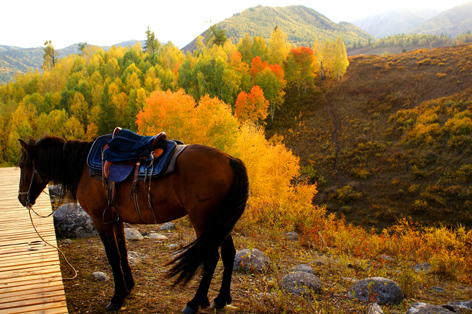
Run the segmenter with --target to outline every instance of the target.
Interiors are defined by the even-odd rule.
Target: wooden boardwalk
[[[20,172],[19,168],[0,168],[0,314],[33,313],[68,313],[67,309],[58,253],[55,249],[43,242],[36,233],[31,223],[27,209],[20,204],[17,198]],[[38,231],[44,239],[53,245],[56,245],[56,240],[52,216],[45,218],[41,218],[32,213],[34,223]],[[48,215],[51,211],[51,205],[49,197],[42,192],[33,208],[39,215]]]

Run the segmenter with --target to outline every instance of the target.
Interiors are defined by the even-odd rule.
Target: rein
[[[47,241],[41,236],[34,223],[31,212],[38,216],[42,218],[47,218],[54,214],[54,211],[47,215],[41,215],[36,212],[32,207],[30,197],[33,184],[36,175],[40,176],[39,177],[41,184],[45,182],[39,172],[35,169],[30,182],[29,188],[27,192],[23,192],[19,191],[17,195],[27,195],[26,204],[25,206],[28,210],[29,217],[32,225],[36,233],[43,242],[57,250],[62,256],[69,267],[74,271],[74,275],[70,278],[62,278],[65,280],[72,280],[77,278],[78,273],[77,271],[68,260],[62,250]],[[42,193],[49,194],[43,190]]]

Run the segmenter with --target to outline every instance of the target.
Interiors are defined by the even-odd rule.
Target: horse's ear
[[[21,139],[19,139],[19,141],[23,150],[26,152],[27,150],[27,146],[28,146],[26,142]]]

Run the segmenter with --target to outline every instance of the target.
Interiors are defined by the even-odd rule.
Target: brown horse
[[[212,308],[222,308],[231,302],[230,289],[235,250],[231,234],[232,229],[244,211],[248,197],[248,178],[246,169],[241,160],[232,157],[217,149],[201,145],[189,145],[177,158],[175,172],[152,181],[150,191],[152,206],[148,203],[148,192],[149,184],[140,180],[138,184],[138,202],[141,209],[142,220],[146,223],[162,223],[188,215],[196,234],[196,240],[184,247],[176,257],[167,264],[172,265],[167,277],[176,277],[175,284],[185,284],[193,277],[199,266],[203,263],[203,275],[195,296],[184,309],[183,313],[196,313],[199,309],[210,306],[207,294],[211,280],[219,258],[219,247],[224,268],[221,287],[218,295],[212,304]],[[120,218],[118,222],[111,224],[104,223],[104,210],[107,206],[107,192],[101,180],[90,177],[86,159],[93,142],[75,141],[66,141],[59,137],[46,136],[37,140],[30,138],[27,143],[21,140],[22,154],[19,164],[21,171],[18,199],[26,207],[32,206],[38,196],[50,181],[62,185],[63,189],[76,200],[91,217],[104,245],[108,260],[113,272],[115,292],[106,310],[119,310],[135,284],[128,261],[123,222],[133,223],[142,223],[135,209],[135,202],[129,197],[132,181],[124,181],[117,185],[115,202]]]

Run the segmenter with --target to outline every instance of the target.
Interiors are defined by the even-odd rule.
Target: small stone
[[[288,232],[284,234],[285,238],[289,240],[296,241],[298,241],[299,235],[295,232]]]
[[[282,278],[281,283],[281,288],[293,294],[300,295],[305,295],[309,296],[313,293],[321,293],[322,289],[322,285],[320,279],[316,276],[312,274],[305,272],[298,271],[298,272],[289,273]]]
[[[168,249],[173,250],[180,248],[180,246],[176,244],[169,244],[167,247]]]
[[[431,289],[429,290],[432,290],[439,293],[444,293],[445,291],[442,287],[434,286],[429,288]]]
[[[431,271],[432,267],[430,263],[424,262],[425,263],[421,263],[414,266],[413,268],[416,272],[429,273]]]
[[[67,238],[65,240],[64,238],[61,242],[61,244],[65,245],[69,245],[73,243],[73,241],[71,239]]]
[[[157,233],[151,232],[149,236],[150,239],[157,240],[169,240],[167,239],[169,238],[164,235]]]
[[[126,240],[143,240],[144,238],[143,236],[137,229],[133,228],[125,228],[124,230],[125,232],[125,236]]]
[[[128,251],[128,260],[130,264],[131,265],[133,266],[138,264],[139,263],[141,259],[139,255],[136,251]]]
[[[176,229],[176,225],[172,222],[166,222],[168,223],[164,223],[160,228],[160,230],[165,231],[175,230]]]
[[[371,303],[368,308],[367,313],[368,314],[382,314],[384,313],[381,307],[376,303]]]
[[[94,278],[101,281],[105,281],[109,280],[109,276],[103,272],[94,272],[90,275]]]
[[[314,270],[310,265],[306,264],[302,264],[295,266],[289,271],[292,272],[298,272],[298,271],[310,273],[311,274],[315,274]]]
[[[387,255],[383,254],[384,255],[379,255],[378,258],[385,261],[390,262],[395,262],[395,259]]]

